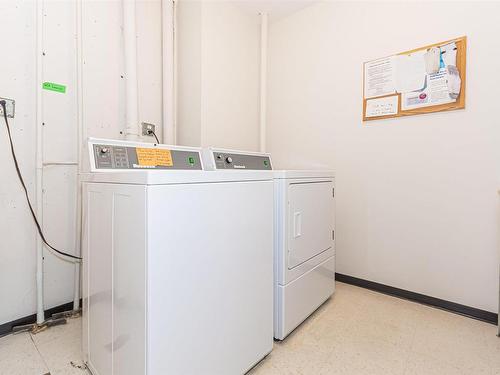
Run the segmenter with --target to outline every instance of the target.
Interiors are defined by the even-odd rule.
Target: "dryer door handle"
[[[300,237],[302,233],[302,216],[301,212],[295,212],[294,215],[294,226],[293,224],[294,232],[294,238]]]

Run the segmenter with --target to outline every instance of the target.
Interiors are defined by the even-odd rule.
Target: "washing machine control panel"
[[[212,169],[218,170],[223,169],[236,169],[259,170],[272,170],[272,167],[270,155],[266,154],[236,152],[220,150],[210,150],[210,162]]]
[[[98,140],[94,141],[89,141],[89,147],[92,170],[119,170],[142,169],[165,170],[165,169],[178,170],[202,170],[201,151],[194,148],[193,149],[174,146],[158,145],[143,143],[138,143],[123,141],[121,145],[119,141],[109,141],[109,143],[102,142],[106,140]]]

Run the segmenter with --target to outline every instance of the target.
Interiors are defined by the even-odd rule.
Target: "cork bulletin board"
[[[467,40],[465,36],[437,43],[406,51],[390,56],[365,62],[363,68],[363,121],[367,121],[445,111],[461,109],[465,108],[466,78],[466,46]]]

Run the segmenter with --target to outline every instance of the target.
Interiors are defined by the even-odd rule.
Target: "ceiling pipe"
[[[36,97],[36,111],[35,115],[36,119],[36,191],[36,205],[35,212],[43,229],[43,109],[42,102],[43,98],[42,94],[43,68],[43,1],[36,1],[36,77],[35,81]],[[45,322],[44,309],[44,291],[43,268],[43,244],[41,238],[35,232],[36,240],[36,288],[37,292],[36,307],[36,324],[41,325]]]
[[[175,111],[175,102],[174,63],[175,49],[174,40],[175,18],[175,3],[171,0],[162,0],[161,4],[162,8],[162,63],[163,104],[162,119],[163,117],[162,137],[163,143],[170,144],[176,144]]]
[[[77,151],[78,155],[76,183],[77,183],[76,219],[75,226],[75,250],[74,254],[81,257],[82,231],[82,190],[81,175],[83,172],[83,162],[84,144],[86,140],[86,129],[84,129],[83,116],[83,25],[83,0],[78,0],[76,12],[76,42],[76,46],[77,88]],[[80,308],[81,284],[80,274],[81,270],[81,262],[75,262],[74,267],[74,280],[73,303],[73,310],[77,312]]]
[[[267,122],[266,124],[267,104],[267,52],[268,30],[268,14],[264,12],[260,14],[261,16],[261,42],[260,49],[261,47],[260,60],[260,133],[260,152],[266,152],[266,140]]]
[[[129,140],[135,140],[139,139],[141,134],[138,113],[138,91],[137,58],[137,44],[136,21],[136,0],[122,0],[123,10],[123,27],[124,39],[125,75],[126,89],[126,119],[125,138]]]

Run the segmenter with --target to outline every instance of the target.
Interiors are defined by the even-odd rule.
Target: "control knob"
[[[228,156],[227,158],[226,156],[226,161],[229,165],[230,164],[233,162],[232,158]]]

